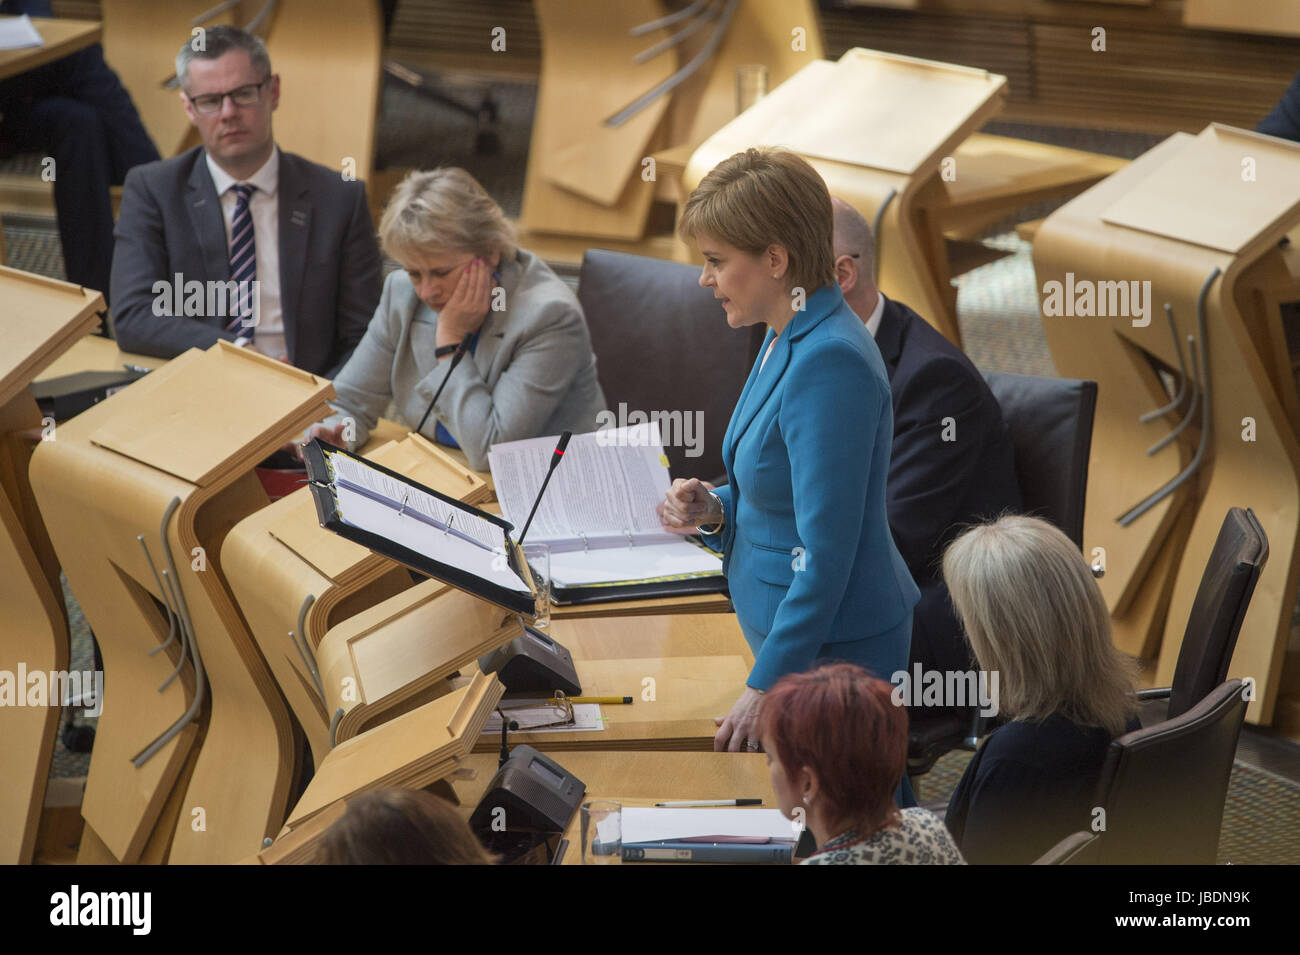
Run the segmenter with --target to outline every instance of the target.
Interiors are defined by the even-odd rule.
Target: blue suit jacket
[[[773,337],[770,330],[735,409],[722,445],[729,484],[716,490],[725,511],[724,528],[710,540],[724,552],[724,567],[739,622],[757,657],[748,685],[765,691],[783,674],[808,670],[826,644],[856,641],[889,631],[905,621],[920,595],[891,535],[885,506],[892,432],[890,385],[879,350],[836,286],[826,286],[812,294],[777,339],[765,366],[761,359]]]

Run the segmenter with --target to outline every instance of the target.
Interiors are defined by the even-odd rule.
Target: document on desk
[[[513,699],[501,701],[498,708],[512,720],[518,723],[518,732],[552,732],[599,731],[605,728],[599,704],[573,704],[574,722],[557,725],[548,725],[567,718],[564,709],[555,705],[548,699]],[[489,717],[482,733],[500,734],[503,718],[494,711]]]
[[[526,541],[550,545],[552,580],[560,588],[721,575],[721,558],[703,546],[663,530],[655,510],[671,484],[657,421],[645,424],[574,435],[538,506]],[[522,527],[545,478],[558,437],[543,437],[494,445],[489,452],[489,463],[503,515],[517,527]]]
[[[792,822],[777,809],[719,808],[658,808],[624,807],[621,814],[622,840],[624,845],[663,842],[797,842],[798,834]]]
[[[0,50],[20,49],[44,46],[44,40],[33,24],[29,15],[24,14],[20,16],[0,18]]]

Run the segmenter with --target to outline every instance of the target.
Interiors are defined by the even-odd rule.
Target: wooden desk
[[[12,673],[24,667],[31,673],[67,670],[69,641],[57,559],[35,500],[28,475],[32,449],[27,436],[35,431],[45,438],[42,415],[27,385],[76,341],[97,327],[104,299],[97,293],[74,285],[15,270],[0,268],[0,296],[14,315],[24,316],[13,328],[6,328],[4,348],[0,348],[0,605],[6,612],[0,620],[0,671]],[[4,707],[0,738],[0,864],[26,864],[32,861],[60,708],[56,699],[51,706]]]
[[[33,69],[100,42],[102,34],[101,24],[97,21],[58,18],[54,19],[33,17],[31,22],[45,41],[44,46],[0,51],[0,79],[4,79]],[[1,19],[15,19],[10,16]]]
[[[166,363],[167,359],[120,351],[115,341],[96,335],[88,335],[77,342],[62,356],[46,368],[34,380],[39,381],[87,371],[122,371],[126,364],[152,369],[160,367]]]
[[[1127,165],[1129,160],[1035,142],[980,133],[975,133],[954,150],[955,176],[951,181],[943,181],[943,198],[935,209],[939,227],[948,238],[976,238],[989,225],[1036,202],[1073,196]]]
[[[517,732],[509,734],[510,745],[524,743],[549,753],[577,750],[711,750],[716,727],[713,718],[726,715],[742,691],[754,660],[734,615],[693,614],[644,616],[619,619],[553,620],[550,635],[572,653],[584,695],[633,696],[633,704],[601,706],[607,727],[601,731]],[[496,752],[499,748],[499,734],[484,734],[474,752]]]
[[[770,782],[770,772],[763,754],[732,753],[623,752],[619,753],[567,752],[558,759],[561,765],[582,780],[588,788],[584,800],[604,799],[627,800],[633,805],[668,799],[712,799],[742,797],[761,797],[764,801],[763,808],[777,808],[777,801]],[[453,779],[452,786],[461,804],[460,809],[467,820],[484,794],[497,768],[497,756],[485,754],[475,754],[463,760],[462,767],[476,772],[476,779]],[[575,812],[565,833],[570,843],[562,864],[580,864],[580,813]]]

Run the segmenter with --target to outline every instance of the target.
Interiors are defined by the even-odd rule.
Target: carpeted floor
[[[472,172],[512,218],[519,215],[536,90],[527,83],[493,82],[490,88],[498,113],[499,150],[489,153],[476,152],[476,125],[473,119],[391,82],[385,84],[377,141],[377,167],[459,165]],[[959,319],[967,351],[980,369],[1049,376],[1056,374],[1039,322],[1035,279],[1029,246],[1011,231],[1014,221],[1002,222],[985,242],[1013,254],[957,278]],[[1300,864],[1300,783],[1240,761],[1234,768],[1223,823],[1219,862]],[[53,219],[9,216],[3,222],[11,266],[59,278],[64,276],[58,236]],[[1064,129],[995,122],[986,131],[1128,157],[1138,156],[1161,138],[1137,133]],[[970,755],[950,752],[921,782],[917,798],[926,803],[947,801]],[[90,628],[64,585],[72,628],[72,668],[91,668]],[[70,753],[60,741],[56,748],[52,777],[81,777],[87,772],[89,755]],[[486,87],[463,76],[434,77],[446,92],[466,102],[477,103]],[[0,164],[0,171],[14,173],[35,170],[32,157],[15,157]],[[1052,205],[1024,209],[1019,221],[1048,215]]]

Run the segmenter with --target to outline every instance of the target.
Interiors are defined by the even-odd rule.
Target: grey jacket
[[[221,316],[180,317],[154,315],[154,283],[182,274],[185,281],[228,281],[229,253],[222,210],[201,146],[179,156],[133,168],[127,175],[116,229],[111,278],[112,319],[116,338],[122,350],[171,359],[191,347],[206,349],[220,339],[233,341],[236,335],[223,329],[227,319]],[[362,182],[343,180],[339,173],[281,150],[278,193],[281,308],[290,363],[329,378],[346,362],[365,329],[380,292],[381,262]]]
[[[486,470],[488,450],[492,444],[568,431],[583,433],[597,429],[597,415],[606,408],[584,315],[574,293],[536,256],[520,248],[514,262],[501,261],[499,286],[504,290],[504,311],[490,311],[480,328],[474,354],[467,354],[452,374],[422,432],[432,440],[438,419],[462,447],[472,468]],[[375,315],[352,358],[333,381],[338,395],[330,425],[348,416],[356,421],[352,449],[364,443],[391,399],[407,425],[415,428],[447,371],[449,359],[440,363],[435,356],[437,313],[419,300],[405,271],[389,273]]]

